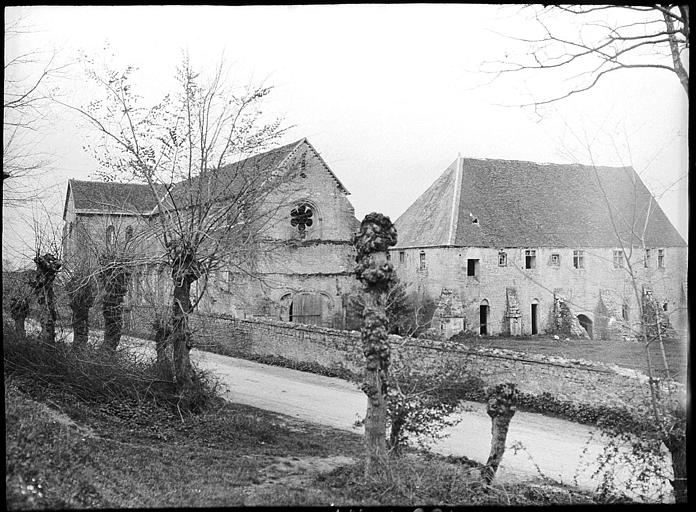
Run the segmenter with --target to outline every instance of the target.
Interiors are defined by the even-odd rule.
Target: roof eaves
[[[73,180],[72,179],[68,179],[68,185],[66,191],[66,195],[64,205],[63,215],[63,219],[65,222],[67,215],[67,210],[69,197],[71,196],[71,184]]]

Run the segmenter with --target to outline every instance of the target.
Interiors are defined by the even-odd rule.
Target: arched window
[[[68,233],[68,237],[71,238],[72,236],[74,225],[75,224],[71,221],[69,224]]]
[[[133,238],[133,231],[134,231],[132,226],[127,226],[125,232],[125,241],[128,242]]]
[[[307,203],[301,203],[292,210],[290,215],[291,219],[290,223],[292,226],[297,228],[301,236],[305,237],[307,228],[311,227],[314,223],[315,212],[311,205]]]
[[[115,243],[116,239],[115,233],[115,229],[113,225],[111,225],[107,227],[106,232],[106,241],[107,245],[112,245]]]
[[[629,319],[629,307],[627,304],[623,304],[622,307],[622,317],[624,321],[628,321]]]

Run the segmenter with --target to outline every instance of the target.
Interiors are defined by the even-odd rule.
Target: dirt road
[[[192,359],[201,367],[212,371],[226,388],[225,397],[231,401],[246,404],[349,431],[361,432],[362,428],[354,427],[355,422],[363,417],[366,409],[366,396],[354,385],[342,380],[205,352],[192,350]],[[517,481],[541,475],[586,489],[595,490],[602,476],[592,477],[597,466],[596,459],[603,449],[603,443],[593,435],[590,427],[563,420],[525,412],[517,412],[512,421],[507,441],[507,449],[497,477],[501,481]],[[468,402],[460,413],[462,421],[448,431],[450,435],[433,446],[433,450],[442,454],[463,455],[483,463],[487,460],[490,447],[490,421],[483,404]],[[154,349],[151,342],[131,339],[130,343],[136,343],[138,352],[154,357]],[[652,479],[650,492],[658,493],[670,488],[665,479]],[[625,481],[634,474],[629,467],[615,471],[619,482]]]

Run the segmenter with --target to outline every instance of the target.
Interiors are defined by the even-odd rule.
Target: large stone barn
[[[598,339],[634,338],[640,323],[638,299],[659,311],[664,323],[681,330],[686,326],[686,285],[687,246],[632,167],[597,167],[458,157],[442,174],[396,221],[398,244],[390,253],[398,274],[420,297],[428,297],[438,304],[431,328],[447,337],[462,331],[481,334],[532,335],[547,332],[561,332]]]

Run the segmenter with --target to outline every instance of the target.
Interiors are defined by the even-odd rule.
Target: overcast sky
[[[518,6],[428,5],[354,5],[242,7],[159,6],[143,7],[41,7],[5,8],[6,24],[21,15],[32,31],[6,46],[6,54],[31,50],[56,51],[61,62],[73,63],[58,86],[64,98],[83,105],[93,98],[81,75],[80,54],[140,68],[136,79],[147,96],[156,99],[164,92],[184,49],[199,68],[211,67],[224,55],[238,83],[261,82],[275,86],[266,111],[283,117],[292,128],[286,142],[307,137],[350,192],[358,219],[371,211],[381,211],[395,220],[444,170],[459,154],[466,157],[510,159],[563,163],[593,161],[603,165],[633,165],[682,235],[687,236],[687,97],[675,75],[663,70],[634,70],[615,73],[589,91],[543,109],[541,118],[532,109],[515,106],[530,100],[529,93],[539,98],[557,93],[559,83],[546,76],[509,75],[486,85],[492,76],[481,74],[483,62],[503,59],[522,50],[522,46],[505,35],[520,35],[533,26]],[[48,204],[58,227],[68,178],[95,179],[96,162],[83,149],[86,128],[67,112],[55,111],[48,130],[40,134],[41,151],[51,155],[51,165],[41,182],[52,189]],[[31,251],[30,232],[17,213],[5,210],[3,218],[3,258]]]

